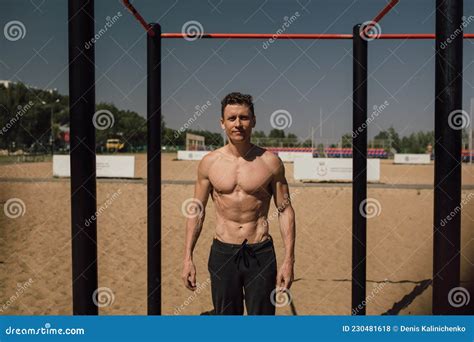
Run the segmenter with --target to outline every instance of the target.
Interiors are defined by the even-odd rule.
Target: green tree
[[[96,129],[96,144],[98,151],[104,151],[107,139],[117,138],[126,144],[124,151],[136,151],[147,145],[147,139],[146,141],[147,133],[146,120],[135,112],[121,110],[109,103],[99,103],[96,107],[96,112],[100,110],[108,110],[112,115],[113,124],[109,127],[105,129]]]
[[[388,148],[389,150],[388,144],[389,146],[388,140],[389,142],[389,132],[384,130],[383,130],[378,133],[378,134],[374,136],[373,140],[369,143],[369,146],[373,146],[375,148]]]
[[[256,131],[252,132],[252,143],[256,144],[256,145],[264,147],[267,146],[267,139],[266,134],[262,131]]]
[[[272,129],[269,134],[268,145],[269,146],[273,146],[278,147],[283,146],[284,138],[285,138],[285,134],[284,130],[274,129]]]
[[[287,146],[292,147],[294,147],[298,145],[298,138],[295,134],[291,133],[290,132],[287,136],[286,140]]]
[[[389,141],[392,149],[393,148],[396,152],[400,151],[401,147],[401,141],[399,135],[392,126],[388,129]]]
[[[352,146],[352,139],[353,139],[351,134],[349,133],[345,133],[341,138],[341,142],[342,148],[351,148]]]
[[[285,138],[285,134],[284,130],[274,129],[273,128],[270,132],[269,137],[272,138],[280,139],[281,138]]]

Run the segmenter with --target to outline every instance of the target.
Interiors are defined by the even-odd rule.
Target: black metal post
[[[71,190],[72,240],[73,315],[98,315],[98,308],[93,301],[93,293],[98,287],[97,252],[97,236],[96,221],[90,219],[96,214],[96,165],[95,142],[95,129],[93,123],[93,117],[95,110],[95,80],[94,45],[86,50],[85,45],[94,35],[94,0],[69,0],[68,14],[69,36],[69,96],[70,118],[70,150]]]
[[[147,242],[148,250],[147,256],[148,270],[148,315],[161,315],[161,152],[161,38],[161,27],[157,24],[153,24],[152,28],[155,33],[154,37],[148,34],[147,43],[147,134],[147,196],[148,238]]]
[[[352,210],[353,237],[352,242],[352,315],[365,315],[366,311],[365,305],[366,289],[366,219],[364,206],[367,196],[367,130],[366,126],[367,120],[367,63],[368,47],[367,41],[360,36],[360,30],[361,26],[360,24],[353,27],[353,147],[353,165]]]
[[[436,0],[436,63],[435,86],[436,90],[435,109],[435,168],[434,203],[433,296],[433,314],[438,315],[455,314],[457,309],[450,304],[449,292],[460,284],[460,241],[461,219],[460,205],[461,193],[461,153],[462,129],[459,125],[462,114],[462,88],[463,56],[463,36],[462,31],[463,0]]]

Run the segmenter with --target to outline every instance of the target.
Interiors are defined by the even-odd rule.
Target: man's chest
[[[235,162],[228,160],[220,160],[213,165],[209,173],[209,178],[211,183],[215,190],[221,193],[230,193],[241,190],[249,194],[257,192],[263,189],[267,189],[272,179],[272,173],[268,166],[260,159],[250,161],[240,160]]]

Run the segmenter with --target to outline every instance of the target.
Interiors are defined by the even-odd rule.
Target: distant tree
[[[252,142],[257,145],[259,146],[263,146],[263,147],[267,146],[267,139],[266,134],[262,131],[255,131],[253,132],[252,133]]]
[[[289,133],[286,138],[286,143],[288,147],[293,147],[298,146],[298,138],[295,134],[291,133]]]
[[[369,143],[369,146],[376,148],[385,148],[389,149],[389,132],[385,130],[383,130],[378,133],[378,134],[374,136],[373,140]]]
[[[58,143],[59,126],[69,126],[69,97],[52,91],[30,88],[21,83],[11,83],[8,88],[0,85],[0,123],[2,127],[11,122],[15,118],[19,119],[11,126],[6,133],[0,136],[0,147],[5,148],[9,142],[14,142],[16,147],[26,150],[34,149],[38,152],[50,153],[50,140],[52,126],[54,142]],[[120,110],[111,103],[100,103],[96,105],[96,110],[108,110],[112,115],[111,120],[112,124],[104,130],[96,129],[96,146],[100,151],[108,138],[120,138],[125,142],[127,147],[136,146],[146,146],[146,120],[135,112]],[[27,107],[31,103],[32,105]]]
[[[396,151],[400,151],[401,147],[401,141],[399,135],[392,126],[388,129],[389,139],[389,140],[391,144],[391,148],[392,148]]]
[[[252,131],[252,136],[255,138],[266,138],[266,134],[262,131],[254,131],[253,133]]]
[[[284,144],[285,133],[284,130],[274,129],[273,128],[270,132],[268,142],[268,146],[275,146],[280,147],[278,146],[283,146]]]
[[[341,142],[342,148],[351,148],[352,146],[352,139],[353,139],[351,134],[349,133],[345,133],[341,138]]]
[[[430,131],[426,132],[418,131],[420,132],[412,133],[408,136],[403,137],[401,140],[401,149],[400,149],[402,153],[426,153],[428,144],[434,146],[434,131]]]
[[[96,144],[99,150],[103,150],[106,143],[107,139],[116,138],[122,140],[125,144],[125,150],[132,151],[147,145],[146,121],[143,117],[134,112],[128,110],[124,111],[119,109],[114,105],[110,103],[99,103],[96,107],[96,112],[100,110],[106,110],[112,114],[113,120],[113,125],[104,129],[96,129]],[[162,122],[162,128],[164,123]]]
[[[285,138],[285,134],[284,130],[274,129],[273,128],[270,132],[269,137],[272,138]]]
[[[388,130],[383,130],[379,132],[369,144],[369,146],[372,146],[376,148],[384,148],[388,153],[392,148],[396,151],[401,151],[401,140],[398,134],[395,129],[391,126]]]

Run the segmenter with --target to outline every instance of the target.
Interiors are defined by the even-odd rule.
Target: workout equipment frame
[[[462,109],[462,66],[463,38],[474,39],[474,34],[457,35],[443,50],[440,45],[462,26],[463,0],[436,0],[436,34],[383,34],[368,38],[383,39],[436,39],[435,164],[434,205],[433,314],[455,314],[459,312],[448,303],[448,292],[460,284],[460,214],[447,223],[441,232],[440,221],[460,205],[461,183],[461,131],[450,128],[447,123],[450,112]],[[98,287],[97,252],[97,229],[95,221],[85,228],[85,221],[96,213],[95,129],[92,120],[95,108],[94,46],[84,49],[85,44],[94,34],[94,0],[69,0],[69,64],[71,147],[71,198],[72,232],[73,300],[73,314],[78,315],[98,315],[98,309],[91,298]],[[366,219],[360,209],[367,199],[367,132],[364,124],[367,120],[367,66],[368,43],[363,36],[395,6],[398,0],[392,0],[365,29],[359,24],[354,26],[352,34],[280,34],[277,39],[353,39],[353,130],[361,132],[353,140],[353,200],[352,211],[353,233],[352,268],[352,314],[362,315],[366,313],[364,302],[366,298]],[[148,144],[147,191],[147,265],[148,315],[161,315],[161,124],[161,51],[162,39],[180,39],[194,36],[182,33],[161,33],[160,24],[148,24],[128,0],[122,1],[147,32],[147,140]],[[200,39],[271,39],[275,34],[223,33],[203,33]]]

